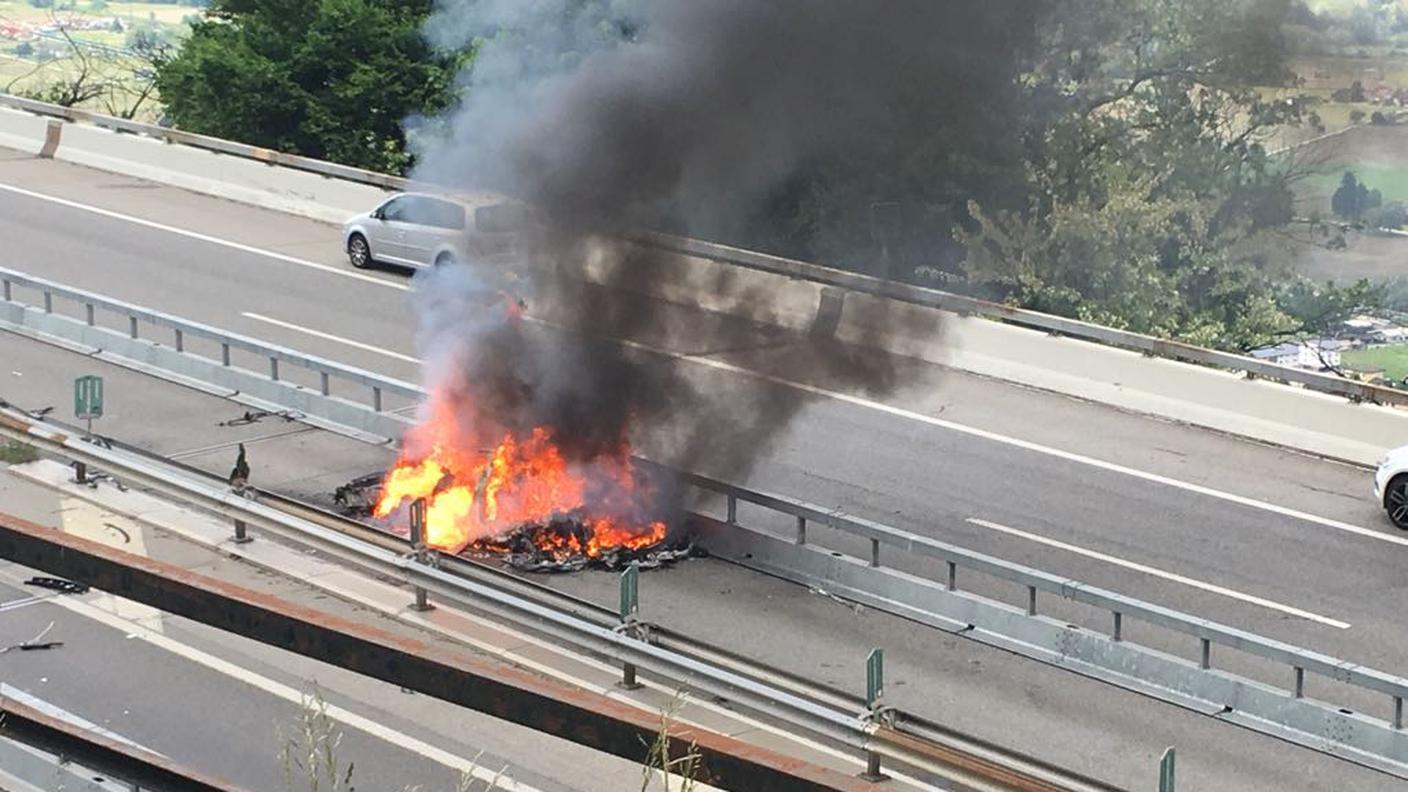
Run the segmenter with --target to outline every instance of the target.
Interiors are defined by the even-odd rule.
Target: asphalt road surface
[[[798,402],[793,421],[767,439],[750,470],[704,469],[707,473],[848,511],[1369,665],[1394,670],[1408,647],[1397,602],[1407,583],[1408,537],[1387,526],[1369,495],[1369,474],[1363,470],[1192,428],[906,360],[894,360],[904,386],[879,394],[851,391],[803,367],[802,339],[664,305],[666,332],[630,339],[651,346],[651,365],[680,366],[706,395],[735,394],[740,403],[782,395]],[[352,271],[341,255],[335,228],[52,161],[0,156],[0,236],[7,240],[5,266],[406,379],[418,378],[415,322],[405,273]],[[536,328],[544,343],[583,332],[542,324]],[[717,348],[712,339],[750,337],[757,343]],[[642,432],[646,449],[665,432]],[[611,327],[590,327],[588,333],[610,335]]]

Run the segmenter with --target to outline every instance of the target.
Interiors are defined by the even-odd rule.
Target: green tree
[[[1282,229],[1294,220],[1292,183],[1305,175],[1294,163],[1274,159],[1259,142],[1270,130],[1308,118],[1306,97],[1267,99],[1257,86],[1293,84],[1280,31],[1289,4],[1280,0],[1253,0],[1230,4],[1216,0],[1105,0],[1095,3],[1071,0],[1062,14],[1071,24],[1042,27],[1043,37],[1024,82],[1030,96],[1027,106],[1053,108],[1047,115],[1031,117],[1025,158],[1026,198],[1018,205],[969,204],[972,221],[956,233],[966,253],[962,269],[970,288],[994,299],[1155,335],[1237,350],[1293,332],[1299,322],[1280,304],[1284,284],[1299,282],[1275,263]]]
[[[196,23],[175,56],[158,63],[156,82],[168,115],[178,128],[376,170],[402,172],[410,165],[402,122],[409,114],[438,112],[454,99],[454,76],[460,64],[455,59],[433,53],[421,34],[421,25],[431,10],[432,0],[215,0],[205,19]]]

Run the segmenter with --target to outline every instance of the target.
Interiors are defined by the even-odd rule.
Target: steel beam
[[[658,715],[513,667],[350,621],[161,562],[131,554],[0,513],[0,558],[88,585],[176,615],[375,678],[633,761],[643,762],[659,727]],[[681,726],[672,729],[672,756],[684,753],[692,742],[703,761],[700,781],[719,787],[749,792],[874,789],[868,782],[712,732]]]

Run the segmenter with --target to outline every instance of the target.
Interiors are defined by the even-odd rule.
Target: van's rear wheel
[[[437,256],[434,263],[436,268],[441,268],[450,266],[454,264],[456,260],[453,254],[447,252],[443,252]]]
[[[361,269],[367,268],[372,265],[372,260],[368,242],[365,237],[360,234],[353,234],[348,241],[348,254],[349,260],[353,267]]]
[[[1386,487],[1384,499],[1384,507],[1390,519],[1396,527],[1402,530],[1408,530],[1408,474],[1402,474],[1393,478]]]

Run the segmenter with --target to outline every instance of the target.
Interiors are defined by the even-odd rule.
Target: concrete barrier
[[[373,206],[389,192],[376,187],[187,146],[176,145],[133,134],[125,134],[83,124],[65,123],[55,159],[135,177],[274,210],[339,224],[351,216]],[[7,109],[0,109],[0,145],[37,154],[44,140],[47,119]]]
[[[595,240],[578,260],[561,263],[560,272],[583,281],[798,331],[819,332],[838,339],[1010,381],[1361,464],[1373,464],[1385,449],[1408,443],[1408,411],[1364,404],[1286,384],[1251,380],[1239,372],[1184,363],[981,318],[962,317],[949,312],[824,285],[814,281],[741,266],[697,254],[642,247],[639,243]],[[55,158],[336,224],[378,202],[388,191],[374,186],[79,123],[64,123]],[[0,145],[38,154],[50,119],[0,108]]]

